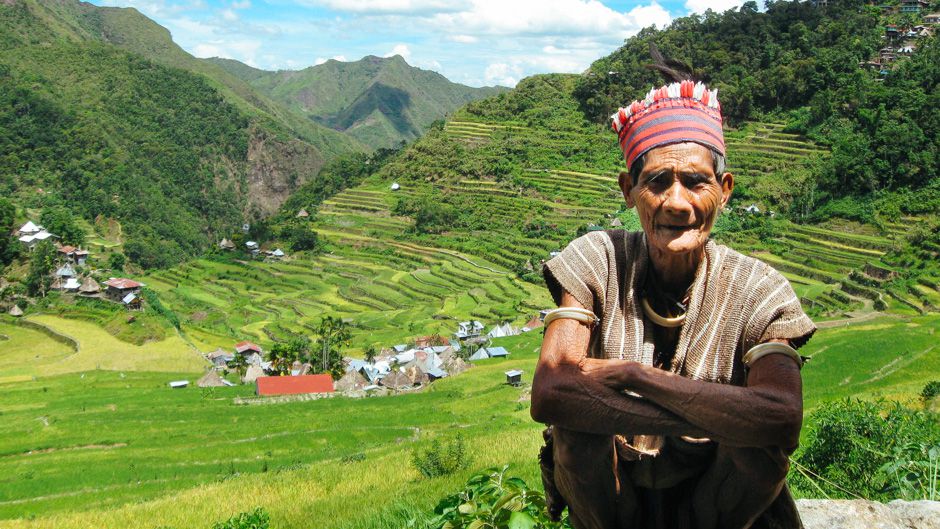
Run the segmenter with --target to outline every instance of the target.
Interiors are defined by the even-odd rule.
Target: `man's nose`
[[[690,215],[693,211],[692,205],[689,199],[689,191],[682,183],[676,180],[670,188],[666,190],[666,196],[663,205],[663,209],[668,213],[672,215]]]

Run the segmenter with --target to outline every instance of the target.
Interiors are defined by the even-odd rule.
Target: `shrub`
[[[459,433],[452,439],[447,441],[433,440],[429,448],[417,449],[412,453],[412,464],[424,477],[431,478],[451,474],[468,466],[469,462],[469,456],[467,452],[465,442]]]
[[[940,395],[940,380],[936,380],[927,383],[922,390],[921,394],[921,398],[926,401]]]
[[[856,495],[872,500],[885,501],[897,498],[910,499],[931,499],[937,497],[937,472],[940,465],[940,423],[936,414],[928,411],[908,409],[898,404],[873,403],[854,400],[845,400],[825,405],[810,416],[808,441],[794,459],[796,474],[792,476],[794,487],[809,494],[840,498]]]
[[[270,515],[262,508],[257,506],[253,511],[240,513],[222,522],[218,522],[213,525],[213,529],[268,529],[270,522]]]
[[[560,522],[554,522],[548,517],[543,494],[539,491],[531,490],[521,478],[505,476],[508,468],[504,465],[501,469],[491,468],[471,477],[463,491],[447,496],[439,502],[435,509],[436,516],[427,521],[427,527],[432,528],[448,527],[453,529],[470,528],[517,529],[528,528],[560,529],[569,527],[566,515]]]

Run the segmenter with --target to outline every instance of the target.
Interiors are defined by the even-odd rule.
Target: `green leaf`
[[[498,510],[502,508],[512,499],[518,495],[514,492],[508,492],[501,497],[494,503],[492,508],[494,511]]]
[[[468,525],[467,525],[466,529],[481,529],[486,526],[486,524],[483,520],[479,519],[475,519]]]
[[[526,512],[513,512],[509,519],[508,529],[533,529],[536,525],[536,520]]]
[[[458,508],[459,512],[463,514],[471,514],[476,510],[476,506],[472,503],[463,503]]]

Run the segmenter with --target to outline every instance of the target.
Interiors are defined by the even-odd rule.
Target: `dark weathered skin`
[[[614,434],[651,434],[708,438],[719,443],[715,462],[699,482],[691,499],[696,520],[693,528],[746,528],[771,504],[783,486],[788,466],[788,457],[797,445],[802,418],[801,380],[797,363],[786,355],[772,354],[759,359],[749,370],[746,387],[691,380],[658,369],[627,361],[587,358],[590,330],[575,320],[557,320],[548,326],[533,383],[531,414],[536,421],[554,425],[556,487],[572,509],[572,521],[577,529],[628,527],[636,506],[632,498],[632,485],[621,480],[613,440]],[[578,302],[566,293],[562,306],[579,306]],[[620,390],[631,390],[645,397],[646,401],[626,396]]]
[[[743,529],[751,526],[770,527],[760,514],[776,510],[780,502],[791,501],[788,494],[781,495],[788,466],[788,457],[797,447],[802,421],[802,387],[798,363],[784,354],[770,354],[750,366],[744,387],[688,379],[657,368],[623,360],[594,359],[587,356],[592,330],[578,321],[565,319],[552,322],[547,328],[533,382],[531,416],[537,421],[554,426],[554,483],[568,505],[575,529],[665,527],[669,522],[683,528]],[[729,199],[734,181],[728,173],[715,177],[708,150],[696,144],[676,144],[652,150],[635,186],[624,173],[620,181],[627,205],[636,207],[648,241],[653,272],[666,290],[681,294],[691,283],[719,207]],[[678,513],[672,522],[650,519],[641,512],[637,491],[624,472],[625,462],[619,462],[613,435],[643,434],[707,438],[717,443],[713,461],[681,497],[667,499]],[[559,306],[584,308],[572,295],[564,293]],[[774,527],[801,528],[799,519],[779,520]],[[642,395],[642,399],[625,395],[624,389]]]

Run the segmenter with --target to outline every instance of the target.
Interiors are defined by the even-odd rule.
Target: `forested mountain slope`
[[[506,90],[499,88],[474,88],[451,82],[440,74],[411,66],[399,55],[387,58],[368,56],[353,62],[342,62],[334,60],[299,71],[283,71],[271,72],[252,68],[237,61],[225,59],[209,59],[210,63],[217,65],[283,104],[304,113],[317,122],[348,133],[371,148],[392,147],[420,136],[431,123],[467,103]]]
[[[210,242],[248,220],[273,211],[296,187],[314,177],[325,162],[340,153],[359,148],[357,142],[291,113],[231,76],[229,84],[218,79],[179,68],[189,65],[208,71],[212,67],[190,57],[172,43],[166,31],[133,10],[100,8],[71,1],[40,2],[17,0],[0,5],[0,187],[22,207],[42,208],[60,204],[89,220],[99,217],[120,219],[124,226],[127,255],[143,266],[167,265],[204,251]]]

